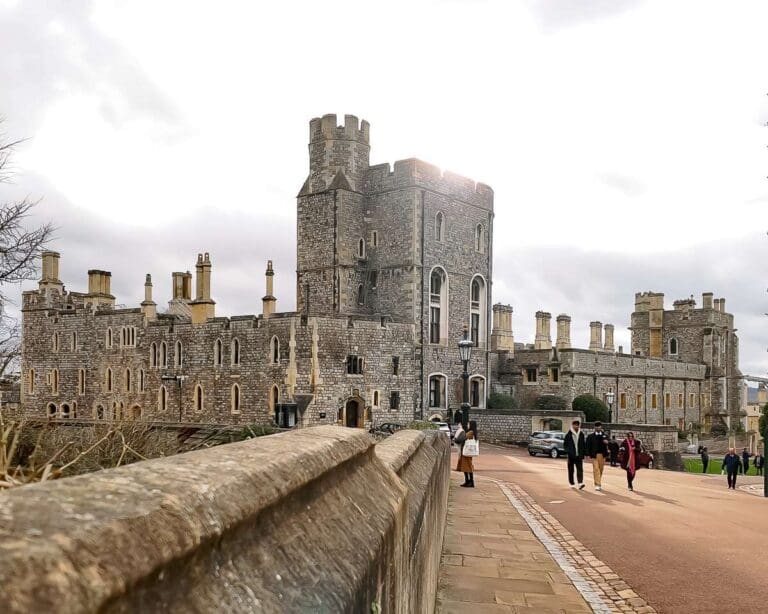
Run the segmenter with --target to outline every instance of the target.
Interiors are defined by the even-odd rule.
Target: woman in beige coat
[[[463,472],[465,477],[465,482],[460,486],[474,488],[474,476],[473,457],[463,456],[464,443],[462,443],[459,450],[459,455],[457,467],[457,471]],[[466,440],[476,439],[477,433],[477,425],[476,421],[470,421],[469,427],[466,431]]]

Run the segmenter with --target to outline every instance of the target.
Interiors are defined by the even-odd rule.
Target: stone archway
[[[358,428],[363,418],[360,402],[352,397],[345,403],[345,426],[352,428]]]

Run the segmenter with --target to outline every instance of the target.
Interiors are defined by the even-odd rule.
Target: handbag
[[[466,440],[466,431],[462,430],[458,432],[454,438],[454,443],[458,445],[459,445],[463,444]]]
[[[462,456],[470,457],[474,457],[479,456],[479,441],[475,439],[470,439],[465,442],[462,452]]]

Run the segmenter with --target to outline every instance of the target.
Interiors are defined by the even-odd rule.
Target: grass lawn
[[[684,461],[684,468],[686,472],[698,473],[702,473],[703,466],[701,459],[697,458],[693,459],[687,457]],[[710,457],[707,474],[720,474],[721,471],[722,459],[715,459]],[[754,466],[750,465],[747,475],[752,476],[758,475]]]

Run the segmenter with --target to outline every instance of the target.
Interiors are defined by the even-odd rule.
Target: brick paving
[[[476,489],[459,488],[460,476],[454,474],[451,486],[447,526],[441,567],[436,609],[441,614],[479,613],[564,614],[591,612],[629,612],[643,614],[656,612],[631,587],[580,543],[553,517],[518,486],[490,478],[476,478]]]

